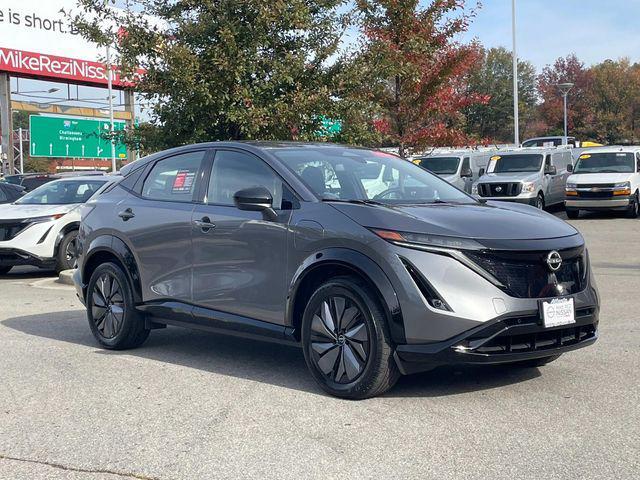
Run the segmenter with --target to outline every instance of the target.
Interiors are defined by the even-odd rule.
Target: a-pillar
[[[8,73],[0,72],[0,122],[2,154],[2,174],[13,174],[14,166],[13,137],[12,138],[13,131],[11,109],[11,96],[10,77]]]

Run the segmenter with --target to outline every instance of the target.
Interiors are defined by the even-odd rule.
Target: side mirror
[[[238,191],[234,195],[234,201],[238,209],[246,211],[259,211],[265,213],[270,220],[277,218],[277,215],[273,208],[273,198],[270,192],[265,187],[257,186]]]
[[[557,170],[556,166],[552,165],[548,166],[545,166],[545,175],[557,175]]]
[[[569,173],[573,172],[573,168],[574,168],[572,164],[568,164],[567,167],[567,172],[569,172]]]
[[[461,170],[460,177],[463,178],[472,178],[473,174],[472,175],[472,170],[469,168],[464,168]]]
[[[479,177],[482,177],[485,173],[485,168],[480,168],[478,173]]]

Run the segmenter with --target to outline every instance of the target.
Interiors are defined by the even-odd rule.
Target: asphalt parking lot
[[[640,329],[636,315],[640,307],[640,221],[605,215],[592,216],[573,222],[587,239],[602,298],[600,338],[595,346],[569,354],[540,370],[502,367],[447,368],[404,378],[385,396],[361,402],[338,400],[322,393],[308,373],[300,350],[176,328],[154,331],[142,349],[114,353],[99,349],[91,336],[83,311],[72,288],[55,283],[52,275],[23,267],[0,279],[0,479],[80,479],[351,478],[632,479],[640,477]]]

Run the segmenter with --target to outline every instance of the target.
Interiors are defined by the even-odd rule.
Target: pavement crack
[[[102,474],[111,475],[123,478],[128,478],[142,480],[160,480],[159,478],[147,476],[139,474],[127,472],[123,472],[107,469],[88,469],[69,466],[53,462],[24,458],[14,457],[0,453],[0,460],[5,460],[42,465],[65,471],[92,474]]]

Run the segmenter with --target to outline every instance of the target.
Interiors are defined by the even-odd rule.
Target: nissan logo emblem
[[[548,267],[553,273],[559,270],[561,266],[563,261],[561,255],[555,250],[550,252],[547,256],[545,260]]]

